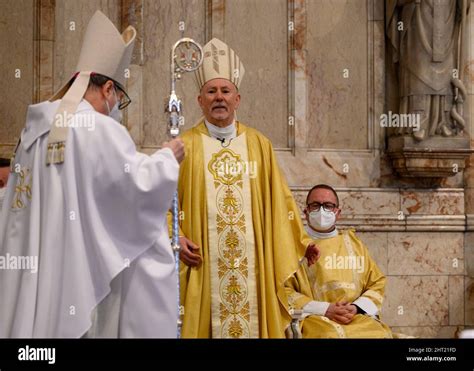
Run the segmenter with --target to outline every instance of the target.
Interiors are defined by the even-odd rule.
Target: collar
[[[212,124],[206,120],[204,120],[206,126],[211,137],[221,140],[221,141],[226,140],[234,139],[237,135],[236,121],[235,120],[229,125],[223,128],[217,126]]]
[[[337,227],[332,231],[330,232],[325,233],[321,232],[318,232],[313,229],[309,226],[309,225],[305,228],[309,236],[314,239],[326,239],[336,237],[339,233]]]

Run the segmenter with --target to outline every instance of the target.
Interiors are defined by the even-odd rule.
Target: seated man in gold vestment
[[[362,242],[358,239],[353,230],[341,232],[335,227],[341,211],[337,194],[332,187],[321,184],[312,188],[307,197],[305,213],[308,222],[307,233],[313,238],[320,249],[321,256],[315,264],[309,267],[306,263],[302,263],[298,272],[285,284],[290,308],[303,309],[302,335],[306,338],[392,338],[391,329],[381,321],[379,315],[382,304],[386,279]]]

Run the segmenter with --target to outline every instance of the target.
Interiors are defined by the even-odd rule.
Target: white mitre
[[[91,74],[101,74],[115,81],[122,90],[125,83],[125,78],[131,59],[137,31],[131,26],[127,27],[121,35],[112,22],[102,12],[97,11],[90,20],[85,33],[79,59],[74,74],[71,79],[48,100],[52,101],[63,98],[56,113],[54,122],[48,138],[48,147],[47,164],[64,162],[65,145],[68,131],[68,127],[60,123],[64,120],[57,119],[59,114],[66,118],[74,114],[88,87]]]
[[[245,71],[244,67],[237,54],[236,54],[227,44],[216,38],[214,38],[206,44],[203,49],[203,63],[195,73],[196,80],[199,90],[209,81],[218,78],[223,78],[232,82],[238,89],[243,78]]]

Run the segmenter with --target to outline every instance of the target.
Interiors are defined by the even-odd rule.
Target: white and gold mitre
[[[206,44],[203,49],[203,63],[195,73],[196,81],[200,90],[211,79],[222,78],[231,81],[238,89],[243,78],[245,71],[244,67],[237,54],[226,44],[217,38],[216,38],[214,38]]]
[[[86,30],[78,62],[73,77],[51,97],[49,101],[62,100],[56,113],[53,125],[48,137],[48,143],[47,164],[59,164],[64,162],[65,147],[68,133],[67,125],[59,125],[61,117],[69,117],[74,114],[88,87],[91,74],[98,74],[103,75],[113,80],[123,89],[126,73],[131,61],[134,44],[137,34],[135,28],[130,26],[121,34],[110,20],[101,11],[96,11],[89,23]]]

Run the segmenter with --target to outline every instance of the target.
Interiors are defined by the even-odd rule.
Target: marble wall
[[[33,102],[33,87],[35,83],[34,66],[39,63],[34,47],[36,35],[34,31],[35,15],[35,10],[30,0],[23,0],[19,1],[9,1],[2,5],[2,12],[0,12],[0,53],[1,57],[0,74],[3,87],[0,98],[0,144],[12,146],[16,141],[25,119],[27,106]],[[6,148],[5,155],[9,152]]]
[[[85,26],[96,9],[101,9],[120,30],[131,24],[139,31],[127,87],[133,103],[127,110],[124,122],[139,150],[152,154],[166,138],[166,117],[164,107],[169,88],[169,55],[172,44],[184,34],[202,43],[216,36],[228,42],[239,55],[246,68],[246,75],[241,87],[242,101],[238,114],[240,120],[260,130],[272,140],[282,169],[299,205],[303,208],[307,190],[316,183],[328,183],[338,188],[343,209],[340,228],[355,228],[388,279],[383,317],[397,331],[425,337],[453,337],[464,326],[474,326],[474,171],[469,167],[455,176],[437,181],[433,179],[401,179],[394,172],[386,155],[386,134],[379,124],[379,118],[391,103],[386,88],[392,77],[386,64],[384,26],[384,0],[92,0],[78,2],[73,0],[4,0],[4,11],[0,15],[0,72],[4,88],[0,93],[0,156],[9,156],[23,126],[27,105],[46,99],[73,74]],[[196,100],[197,92],[193,76],[185,75],[177,88],[185,109],[186,127],[191,127],[201,116]],[[474,96],[474,52],[467,41],[464,72],[471,102]],[[469,41],[474,31],[471,11],[469,21]],[[474,122],[468,105],[466,112],[472,131]],[[21,70],[21,78],[14,76],[17,69]]]

